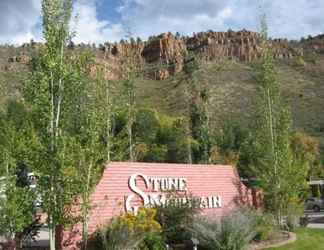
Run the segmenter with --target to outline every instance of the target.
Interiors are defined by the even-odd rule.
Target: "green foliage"
[[[33,150],[37,150],[38,146],[33,129],[29,114],[23,105],[14,101],[9,101],[7,105],[5,112],[0,113],[0,174],[1,182],[0,213],[0,234],[5,236],[9,240],[21,240],[25,235],[26,229],[36,220],[34,208],[34,203],[36,196],[35,192],[29,188],[28,184],[22,176],[18,174],[22,168],[26,168],[25,164],[29,164],[32,158]]]
[[[40,54],[38,63],[33,70],[29,81],[27,81],[24,87],[24,96],[31,110],[37,135],[42,146],[42,152],[36,152],[38,161],[33,162],[32,166],[35,173],[40,176],[39,187],[42,193],[44,204],[44,208],[53,222],[50,222],[50,227],[55,228],[56,223],[65,223],[64,216],[64,208],[73,198],[77,190],[72,191],[74,180],[69,178],[66,174],[66,167],[70,159],[66,159],[67,133],[67,129],[70,125],[70,107],[73,106],[77,92],[81,87],[74,71],[74,65],[64,53],[65,46],[69,38],[68,26],[72,1],[59,0],[49,1],[45,0],[42,2],[43,12],[43,28],[46,45]]]
[[[300,218],[303,216],[304,212],[304,206],[302,203],[298,202],[292,203],[294,202],[290,202],[287,209],[287,215],[286,219],[287,229],[290,231],[295,231],[300,225]]]
[[[87,53],[83,53],[75,61],[75,76],[79,81],[80,85],[75,96],[75,102],[69,106],[70,124],[67,128],[68,132],[68,138],[66,138],[67,147],[66,152],[70,158],[70,165],[66,166],[66,176],[75,181],[77,187],[77,191],[81,198],[81,207],[83,231],[83,240],[87,243],[88,233],[88,228],[89,212],[91,208],[89,199],[92,189],[100,178],[103,169],[104,163],[110,160],[111,130],[110,121],[112,114],[109,92],[109,84],[104,80],[102,71],[98,71],[97,80],[91,81],[86,70],[89,63],[92,59],[91,54]]]
[[[148,143],[151,143],[155,141],[160,126],[158,118],[156,111],[148,109],[141,109],[137,112],[133,128],[135,137],[139,139],[135,140]]]
[[[248,211],[242,210],[238,210],[233,212],[230,214],[219,219],[202,217],[197,217],[194,222],[192,230],[193,236],[199,240],[200,244],[204,249],[219,250],[238,250],[245,249],[249,242],[254,238],[256,234],[255,229],[256,222],[254,216]]]
[[[11,176],[7,175],[4,182],[5,190],[4,194],[5,196],[0,199],[0,234],[4,236],[9,240],[17,239],[24,236],[23,234],[26,228],[31,225],[35,218],[34,203],[36,197],[34,191],[29,189],[29,187],[17,187],[15,178]]]
[[[276,222],[274,217],[272,214],[257,212],[255,213],[256,219],[256,224],[255,228],[256,234],[254,238],[255,241],[263,241],[270,240],[275,234],[278,230],[276,226]]]
[[[34,151],[35,158],[30,164],[33,171],[39,178],[37,187],[41,194],[43,203],[42,207],[48,215],[48,219],[50,242],[50,249],[55,250],[55,231],[57,225],[65,225],[71,222],[72,218],[67,208],[72,204],[76,196],[81,194],[82,200],[82,211],[84,227],[84,236],[86,242],[86,235],[88,203],[91,187],[94,185],[100,174],[101,164],[104,159],[104,144],[102,138],[104,131],[102,106],[98,105],[101,91],[99,84],[92,86],[88,76],[89,64],[92,60],[91,56],[87,51],[76,56],[72,56],[65,51],[72,35],[69,28],[72,4],[72,0],[42,0],[43,20],[43,32],[46,43],[40,51],[37,59],[33,61],[33,66],[30,78],[24,85],[24,98],[32,113],[33,123],[40,146],[42,150]]]
[[[214,128],[223,114],[234,107],[241,111],[246,111],[241,102],[233,99],[245,99],[236,96],[236,92],[242,91],[252,100],[255,92],[249,90],[252,79],[250,75],[251,68],[247,65],[235,64],[226,79],[219,78],[223,85],[219,92],[226,97],[226,105],[224,109],[215,108],[218,100],[210,103],[210,91],[206,79],[218,90],[217,79],[222,75],[202,74],[203,65],[195,58],[189,58],[186,62],[184,70],[185,86],[185,108],[181,107],[184,102],[178,95],[175,104],[170,92],[178,93],[181,82],[177,76],[161,83],[146,82],[138,77],[134,62],[123,62],[125,69],[122,84],[118,83],[120,89],[111,94],[111,85],[105,78],[106,69],[99,71],[95,82],[88,78],[88,66],[92,59],[88,53],[76,55],[64,52],[72,36],[68,29],[72,0],[43,0],[43,27],[46,44],[40,48],[40,56],[32,60],[32,71],[30,80],[26,82],[23,93],[24,101],[31,113],[32,118],[27,117],[24,110],[18,105],[9,105],[7,113],[1,122],[1,164],[0,175],[9,174],[11,182],[21,182],[16,176],[19,166],[28,166],[40,177],[39,188],[44,198],[44,209],[50,216],[50,228],[54,228],[56,224],[70,222],[65,208],[70,205],[76,195],[81,195],[83,200],[83,222],[86,228],[89,207],[88,200],[92,188],[100,176],[102,163],[111,158],[115,160],[125,160],[163,162],[208,162],[238,165],[240,172],[247,176],[259,178],[265,191],[267,209],[275,213],[287,215],[299,214],[291,211],[293,205],[300,208],[307,175],[314,176],[319,172],[314,168],[319,166],[319,144],[305,135],[291,133],[291,122],[290,113],[281,98],[273,60],[267,48],[261,65],[258,70],[258,95],[259,101],[255,127],[258,133],[250,134],[242,128],[240,123],[227,122],[214,138],[210,132],[210,114],[208,107],[215,109]],[[15,208],[18,203],[29,202],[29,192],[18,185],[7,196],[10,201],[7,206]],[[228,93],[223,81],[232,82],[232,72],[248,76],[248,84],[237,84],[238,88]],[[182,235],[184,215],[188,212],[172,208],[170,212],[164,211],[168,218],[176,218]],[[137,98],[138,89],[145,89],[148,94],[153,88],[148,104],[158,109],[140,108],[141,96]],[[20,224],[21,208],[17,205],[18,209],[10,208],[17,216],[17,224],[18,232],[29,221],[30,213]],[[167,237],[171,242],[175,237],[176,227],[171,225]],[[267,38],[265,21],[262,25],[262,37]],[[3,81],[16,76],[2,74]],[[166,108],[170,116],[158,111]],[[168,228],[172,220],[163,221]],[[26,194],[20,197],[16,192]],[[154,90],[153,84],[160,86]],[[245,119],[244,113],[240,118]],[[293,78],[294,85],[297,78]]]
[[[158,140],[165,144],[167,147],[167,153],[166,157],[165,162],[175,163],[177,162],[182,163],[187,162],[188,158],[188,152],[187,148],[189,143],[191,148],[196,148],[198,143],[194,140],[188,138],[186,131],[187,121],[185,118],[181,117],[172,118],[168,116],[164,115],[165,116],[161,116],[161,128],[158,134]]]
[[[135,119],[137,110],[136,109],[136,94],[135,90],[136,88],[135,81],[138,76],[138,72],[136,60],[136,56],[133,52],[125,58],[122,62],[122,97],[123,101],[122,105],[126,108],[126,112],[127,116],[126,115],[127,127],[126,131],[128,138],[128,152],[130,161],[136,161],[134,153],[134,145],[133,126]]]
[[[300,165],[309,170],[308,176],[312,177],[319,177],[321,169],[320,168],[321,166],[319,156],[320,158],[320,145],[317,139],[302,132],[294,132],[291,137],[291,146],[293,153],[294,157],[294,161],[296,165]]]
[[[254,155],[253,169],[256,176],[260,180],[264,193],[265,204],[267,211],[274,213],[277,219],[279,224],[281,224],[284,216],[288,214],[288,208],[290,204],[298,204],[302,202],[301,192],[306,188],[307,184],[306,179],[309,168],[307,165],[301,163],[294,155],[291,146],[291,117],[289,109],[280,97],[279,83],[273,61],[272,53],[267,42],[264,42],[264,57],[258,70],[258,79],[259,83],[258,96],[258,100],[256,108],[255,129],[255,139],[253,143],[254,150],[253,157]]]
[[[195,199],[191,196],[183,195],[175,193],[170,193],[168,199],[171,199],[180,197],[185,198],[189,201],[184,204],[179,205],[181,206],[176,206],[171,203],[166,206],[159,206],[155,209],[157,209],[157,219],[160,224],[162,228],[162,234],[165,240],[169,244],[174,244],[183,243],[183,241],[190,239],[190,233],[189,229],[192,227],[194,220],[195,215],[197,215],[199,211],[197,204],[195,203]]]
[[[239,123],[234,120],[227,120],[221,130],[219,135],[217,139],[217,143],[224,152],[234,151],[235,152],[239,152],[241,146],[246,139],[247,137],[247,132]]]
[[[158,133],[160,132],[161,128],[159,117],[156,111],[149,109],[138,109],[135,120],[133,126],[133,131],[136,143],[135,146],[135,159],[139,161],[154,162],[162,162],[166,157],[167,151],[167,147],[158,140]]]
[[[113,218],[107,225],[100,229],[97,235],[95,240],[90,244],[89,248],[91,249],[106,250],[110,249],[117,250],[129,249],[138,247],[142,243],[145,245],[145,243],[149,244],[150,240],[150,237],[160,232],[161,228],[160,224],[155,220],[156,213],[156,209],[144,208],[140,208],[137,214],[127,213]],[[151,237],[151,244],[155,240]],[[160,249],[158,248],[152,248],[155,249]],[[143,242],[145,240],[146,238],[146,242]]]
[[[134,149],[134,158],[136,161],[153,162],[186,162],[187,156],[186,146],[189,143],[185,132],[186,120],[181,117],[172,117],[159,113],[155,109],[139,108],[136,113],[132,128],[132,137],[135,141],[133,151]],[[129,159],[128,151],[129,143],[127,119],[127,111],[123,110],[119,110],[114,114],[112,134],[113,138],[111,151],[112,153],[112,160],[116,160],[120,161]],[[196,142],[191,140],[192,147],[196,148]]]
[[[166,249],[166,245],[164,241],[163,236],[160,234],[154,233],[156,234],[150,234],[145,237],[143,241],[139,246],[138,249],[143,250],[164,250]]]
[[[240,171],[242,168],[245,172],[246,163],[244,162],[246,155],[244,155],[244,151],[242,149],[244,145],[248,139],[249,135],[248,130],[242,127],[239,123],[234,120],[227,119],[224,123],[221,129],[215,133],[215,140],[214,145],[211,149],[210,160],[211,163],[226,164],[236,166],[238,165]]]
[[[200,163],[198,162],[208,163],[210,154],[211,145],[210,134],[209,115],[208,108],[210,96],[208,84],[199,84],[198,79],[199,75],[202,74],[200,64],[198,58],[190,53],[187,57],[184,67],[185,79],[185,92],[186,113],[188,118],[187,122],[186,131],[188,140],[187,151],[188,163],[193,163],[191,162]]]

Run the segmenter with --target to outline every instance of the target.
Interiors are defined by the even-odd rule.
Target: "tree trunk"
[[[56,237],[55,232],[55,228],[53,217],[54,216],[50,215],[49,228],[49,238],[50,246],[50,250],[56,250],[56,246],[55,241]]]
[[[84,244],[83,249],[86,250],[88,242],[88,225],[89,207],[90,202],[89,199],[89,195],[91,177],[93,165],[91,161],[88,168],[88,173],[86,186],[86,190],[83,197],[83,215],[82,232],[83,242]]]
[[[129,144],[129,157],[131,162],[135,161],[134,160],[133,149],[132,133],[133,117],[133,113],[131,101],[129,103],[128,120],[129,118],[128,124],[129,122],[128,127]]]
[[[189,164],[192,164],[192,153],[191,138],[192,140],[190,125],[190,117],[186,124],[186,130],[187,130],[186,132],[187,136],[186,134],[187,140],[187,155],[188,159],[187,159]]]
[[[110,141],[111,137],[110,133],[111,127],[111,113],[110,100],[110,96],[109,83],[107,80],[106,93],[106,104],[108,109],[107,111],[107,115],[106,123],[107,129],[106,133],[107,139],[107,149],[106,147],[107,153],[107,161],[109,164],[110,160],[110,146],[111,148]]]

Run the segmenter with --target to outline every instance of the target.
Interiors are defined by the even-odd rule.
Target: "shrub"
[[[255,228],[256,234],[254,238],[255,241],[263,241],[271,239],[277,231],[276,222],[274,216],[270,214],[263,214],[259,212],[256,212],[255,217],[256,215],[256,226]]]
[[[190,239],[190,229],[193,225],[195,215],[199,212],[199,209],[195,198],[189,195],[182,195],[175,193],[168,194],[168,199],[186,198],[187,202],[184,204],[173,205],[171,201],[167,206],[157,206],[157,219],[160,224],[162,228],[162,233],[164,238],[168,244],[175,244],[182,243],[186,240]]]
[[[133,249],[137,247],[150,235],[160,232],[161,228],[160,224],[155,220],[156,213],[156,209],[144,208],[140,208],[137,214],[129,213],[113,218],[109,223],[98,231],[96,235],[94,240],[89,244],[89,249],[104,250],[118,250]]]
[[[139,249],[142,250],[164,250],[166,249],[166,245],[164,239],[162,235],[157,233],[153,233],[146,236],[141,244],[140,243]]]
[[[193,225],[192,232],[193,236],[199,240],[199,244],[205,249],[216,250],[237,250],[244,249],[251,240],[255,237],[256,233],[254,229],[256,224],[255,217],[249,211],[244,209],[242,209],[235,211],[230,214],[219,219],[215,219],[204,217],[196,217]]]
[[[307,227],[307,226],[309,223],[310,222],[309,217],[308,215],[304,215],[306,216],[302,216],[300,219],[300,226],[303,227]]]
[[[302,217],[304,209],[302,204],[299,204],[295,202],[292,202],[288,205],[287,210],[287,214],[286,221],[287,229],[290,231],[295,231],[297,227],[301,226],[300,225],[300,218]]]
[[[295,66],[299,67],[303,67],[307,64],[306,63],[303,57],[302,56],[298,56],[295,60]]]

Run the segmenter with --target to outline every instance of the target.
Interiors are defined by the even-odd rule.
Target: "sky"
[[[149,36],[171,31],[185,35],[189,35],[195,32],[210,30],[221,31],[246,29],[255,31],[259,30],[260,17],[261,13],[266,13],[270,36],[276,38],[300,39],[302,37],[324,33],[324,0],[74,0],[73,17],[71,23],[71,28],[76,34],[73,40],[77,43],[103,43],[107,41],[118,41],[128,36],[139,37],[146,40]],[[0,43],[21,44],[31,40],[42,41],[41,18],[41,0],[0,0]]]

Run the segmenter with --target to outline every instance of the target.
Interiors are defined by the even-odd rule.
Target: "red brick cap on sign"
[[[210,216],[222,216],[240,204],[252,204],[251,192],[242,184],[235,168],[231,166],[219,165],[174,164],[158,163],[112,162],[106,166],[102,177],[91,196],[91,208],[89,223],[89,233],[92,234],[99,228],[110,220],[114,216],[118,215],[125,212],[125,198],[133,193],[129,188],[128,183],[129,177],[134,174],[142,174],[151,177],[161,177],[186,178],[188,191],[194,196],[204,197],[213,196],[221,196],[222,208],[213,208],[205,209],[201,212]],[[80,249],[76,246],[81,240],[81,225],[77,224],[70,230],[64,231],[62,242],[63,249]],[[137,185],[143,187],[139,181]]]

